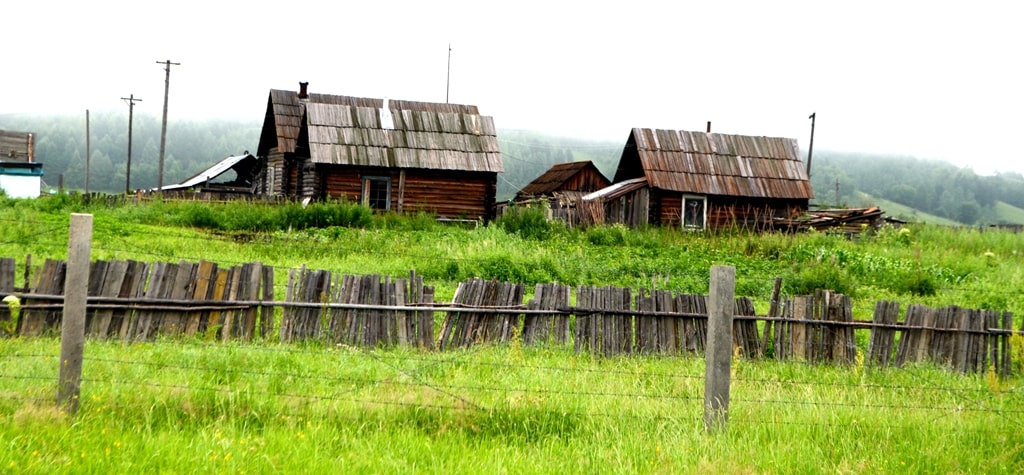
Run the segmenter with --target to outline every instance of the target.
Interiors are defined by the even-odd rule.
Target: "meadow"
[[[133,343],[88,341],[79,413],[66,415],[54,406],[60,342],[55,338],[0,337],[0,470],[12,473],[255,473],[278,472],[329,473],[880,473],[1019,473],[1024,470],[1024,394],[1018,356],[1016,376],[962,375],[928,365],[886,370],[860,364],[844,367],[736,359],[734,363],[729,427],[722,433],[707,433],[702,423],[704,359],[651,357],[604,358],[563,348],[504,345],[441,353],[403,348],[361,349],[323,344],[284,345],[274,341],[216,343],[182,338]],[[1011,310],[1021,326],[1024,236],[1009,232],[929,226],[867,230],[855,239],[825,233],[756,235],[743,232],[687,233],[677,230],[606,227],[569,231],[531,209],[478,228],[439,225],[429,216],[380,216],[348,203],[276,206],[156,202],[134,205],[89,203],[76,196],[59,195],[37,200],[6,200],[0,207],[0,255],[20,260],[31,253],[33,264],[66,257],[68,216],[72,211],[94,214],[93,258],[153,261],[208,260],[227,265],[258,260],[280,272],[300,266],[346,273],[404,275],[414,268],[447,301],[461,280],[476,277],[531,283],[556,281],[573,285],[618,285],[705,294],[710,265],[731,265],[737,268],[737,292],[765,308],[774,277],[783,277],[784,294],[795,295],[821,287],[852,295],[856,319],[869,319],[876,300]]]

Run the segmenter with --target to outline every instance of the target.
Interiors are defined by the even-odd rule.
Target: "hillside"
[[[814,203],[823,206],[861,206],[877,204],[895,216],[935,223],[957,223],[975,225],[1024,223],[1024,176],[1018,173],[1002,173],[990,176],[979,176],[974,171],[944,162],[904,156],[872,155],[822,150],[815,154],[811,179],[817,198]],[[555,136],[533,131],[502,129],[497,132],[506,170],[498,176],[497,200],[506,200],[556,163],[591,160],[609,179],[613,179],[628,130],[624,131],[622,140],[602,141]],[[256,121],[204,121],[171,121],[168,125],[164,183],[175,183],[200,171],[227,156],[256,148],[261,124]],[[0,129],[36,132],[36,155],[45,167],[44,183],[54,188],[61,180],[68,189],[83,189],[85,184],[85,117],[0,115]],[[127,118],[117,113],[99,113],[91,117],[90,191],[122,192],[126,186]],[[157,185],[160,121],[154,116],[136,115],[133,133],[133,154],[130,182],[132,188],[147,188]],[[864,200],[868,195],[874,202]]]
[[[850,205],[864,207],[877,206],[883,210],[887,216],[914,223],[920,223],[947,226],[962,226],[963,224],[949,219],[929,214],[907,206],[891,201],[869,195],[859,191],[855,193],[856,201]]]

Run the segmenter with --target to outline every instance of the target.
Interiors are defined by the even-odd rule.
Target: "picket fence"
[[[170,336],[249,340],[277,338],[287,343],[314,340],[364,347],[399,345],[444,351],[484,344],[501,344],[516,340],[528,345],[560,345],[607,356],[642,354],[683,356],[704,354],[707,334],[707,297],[656,290],[584,286],[574,289],[558,283],[539,284],[525,305],[526,285],[475,279],[460,283],[451,302],[434,302],[434,289],[413,271],[406,279],[375,275],[337,275],[326,270],[290,269],[282,301],[275,300],[274,269],[258,262],[225,268],[211,262],[148,263],[116,260],[91,262],[88,290],[87,337],[138,341]],[[752,299],[736,298],[733,335],[736,352],[746,357],[842,364],[862,362],[883,367],[929,361],[963,372],[997,371],[1011,373],[1012,313],[951,307],[936,309],[910,304],[902,320],[898,302],[877,302],[872,321],[854,321],[849,297],[828,291],[780,300],[777,280],[769,315],[756,315]],[[35,271],[34,285],[15,288],[17,267],[13,258],[0,259],[0,293],[21,298],[21,313],[10,333],[31,336],[59,333],[66,263],[49,259]],[[869,331],[867,353],[858,359],[857,332]],[[12,328],[12,311],[0,304],[0,326]],[[26,262],[26,285],[30,262]]]

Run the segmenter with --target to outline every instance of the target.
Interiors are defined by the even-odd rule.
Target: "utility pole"
[[[89,111],[87,108],[86,113],[86,152],[85,175],[85,182],[84,186],[85,190],[85,194],[88,195],[89,191],[90,169],[90,149],[91,151],[90,142],[91,137],[90,130],[90,126]]]
[[[128,98],[120,98],[129,104],[129,117],[128,140],[128,151],[126,167],[126,185],[125,192],[126,194],[130,193],[130,175],[132,152],[132,133],[133,113],[134,103],[143,101],[140,99],[136,99],[132,93]]]
[[[164,64],[166,73],[165,80],[165,90],[163,110],[163,116],[161,134],[161,139],[159,153],[158,178],[158,184],[157,191],[162,191],[164,167],[166,136],[168,105],[169,80],[170,68],[173,65],[180,65],[180,63],[173,63],[169,60],[164,61],[157,61],[157,64]]]
[[[816,117],[816,112],[810,115],[809,118],[812,122],[811,127],[811,132],[809,146],[807,162],[806,166],[807,170],[808,179],[810,178],[811,162],[813,151],[814,132]]]
[[[446,84],[446,105],[449,101],[450,79],[450,69],[451,47],[449,42],[448,49],[447,75]]]

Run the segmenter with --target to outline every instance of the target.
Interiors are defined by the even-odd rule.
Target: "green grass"
[[[51,339],[0,340],[2,386],[0,402],[0,467],[11,473],[149,473],[156,472],[339,473],[498,473],[829,473],[1015,473],[1024,468],[1024,439],[1019,430],[1024,414],[1024,396],[1017,388],[994,386],[982,376],[963,376],[928,367],[884,370],[739,360],[734,367],[729,425],[726,433],[708,434],[702,424],[703,359],[691,358],[597,358],[560,349],[525,348],[516,344],[443,354],[422,353],[403,349],[364,351],[349,348],[255,344],[212,344],[166,340],[132,345],[93,341],[87,343],[80,411],[74,418],[56,410],[53,404],[59,342]]]
[[[88,341],[80,412],[73,418],[54,409],[59,343],[51,339],[0,339],[0,471],[14,473],[149,473],[153,472],[450,473],[1021,473],[1024,469],[1022,379],[955,374],[927,366],[889,370],[736,360],[729,428],[726,434],[708,435],[702,426],[703,360],[695,358],[598,358],[558,348],[524,348],[517,344],[435,354],[403,349],[360,350],[329,345],[287,346],[266,342],[207,345],[188,339],[132,344]],[[737,293],[754,298],[763,312],[775,277],[782,276],[786,294],[820,285],[842,286],[853,296],[855,319],[869,319],[876,300],[1010,310],[1020,319],[1024,306],[1024,235],[923,225],[867,233],[854,240],[826,233],[753,235],[742,233],[696,234],[660,229],[593,228],[582,232],[543,224],[526,215],[517,221],[470,229],[439,225],[426,215],[409,219],[375,215],[354,227],[290,226],[286,223],[309,222],[301,209],[261,231],[181,224],[175,216],[232,214],[239,206],[175,203],[106,207],[59,196],[35,200],[7,200],[0,204],[0,256],[16,257],[20,267],[31,253],[33,266],[66,256],[69,212],[94,214],[93,258],[153,261],[209,260],[224,266],[258,260],[275,267],[281,297],[288,268],[306,267],[347,273],[403,276],[413,268],[438,288],[438,301],[450,300],[458,282],[470,277],[505,278],[527,283],[557,281],[573,285],[616,285],[705,294],[710,265],[725,264],[737,267]]]
[[[997,201],[994,206],[995,212],[995,221],[999,223],[1024,224],[1024,210],[1001,201]]]

